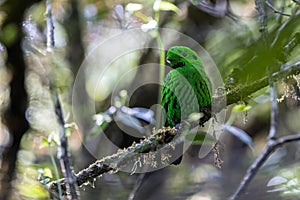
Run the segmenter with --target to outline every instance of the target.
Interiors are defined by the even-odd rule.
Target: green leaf
[[[145,23],[148,23],[151,19],[152,18],[147,16],[141,12],[138,11],[134,13],[134,15]]]
[[[52,172],[50,168],[46,168],[42,169],[44,170],[44,176],[51,178],[53,178],[53,176]]]
[[[50,145],[56,145],[54,144],[59,145],[60,143],[60,141],[58,133],[55,131],[53,131],[49,134],[48,139],[48,143],[52,144]]]
[[[66,128],[77,128],[77,126],[75,122],[70,122],[72,123],[67,123],[63,126]]]
[[[233,107],[233,111],[236,112],[241,112],[246,111],[251,109],[251,106],[250,105],[238,104],[240,105],[236,105]]]
[[[203,141],[210,142],[216,142],[216,140],[214,138],[207,134],[203,132],[198,132],[196,133],[191,133],[186,136],[186,139],[193,142],[193,144],[202,144],[205,142]]]
[[[156,11],[161,11],[159,10],[168,11],[172,11],[179,15],[181,14],[181,11],[177,6],[172,3],[165,1],[155,1],[154,5],[153,6],[153,10]]]
[[[69,128],[65,129],[65,131],[66,137],[70,137],[71,136],[71,132],[70,128]]]
[[[41,145],[40,143],[39,148],[43,148],[48,146],[49,144],[48,140],[46,139],[48,138],[42,137],[41,140]]]
[[[72,132],[71,130],[75,128],[76,130],[77,128],[77,127],[76,123],[72,122],[70,123],[66,123],[64,127],[65,127],[66,136],[69,137],[71,136]]]
[[[93,127],[91,131],[87,134],[87,140],[89,140],[98,135],[103,132],[101,131],[108,125],[107,121],[103,121],[103,123],[101,125]]]
[[[12,23],[9,24],[3,27],[2,28],[0,35],[0,38],[3,43],[7,46],[13,45],[15,42],[18,36],[18,29],[17,25],[16,25]]]
[[[38,170],[39,174],[38,178],[39,182],[43,184],[44,185],[48,184],[53,178],[52,172],[50,168],[39,168]]]
[[[49,197],[48,196],[48,192],[41,184],[37,183],[33,184],[23,183],[21,185],[20,183],[19,190],[21,195],[27,198],[36,199],[40,199]]]

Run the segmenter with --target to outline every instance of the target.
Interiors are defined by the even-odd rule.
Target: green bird
[[[204,117],[207,117],[210,109],[212,92],[211,89],[211,83],[205,71],[201,60],[197,53],[185,46],[174,46],[168,50],[166,60],[172,69],[165,78],[163,87],[161,91],[161,106],[165,109],[166,115],[165,127],[174,127],[182,121],[187,119],[191,113],[197,113],[201,112],[205,114]],[[183,153],[183,142],[177,146],[176,149]],[[182,161],[182,156],[181,156],[172,163],[178,165]]]

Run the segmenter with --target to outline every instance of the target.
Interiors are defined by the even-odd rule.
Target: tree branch
[[[288,19],[277,29],[275,34],[274,39],[271,44],[271,48],[273,48],[278,49],[277,48],[282,46],[285,41],[286,36],[289,35],[295,31],[295,30],[298,26],[300,15],[300,11],[298,10],[295,14]]]
[[[121,169],[121,168],[130,164],[133,165],[132,159],[134,159],[134,156],[139,156],[146,158],[142,156],[148,156],[141,153],[155,152],[163,147],[175,138],[176,135],[180,135],[186,127],[180,126],[177,128],[165,128],[157,130],[153,135],[148,138],[143,140],[139,143],[135,143],[131,146],[113,155],[104,158],[95,162],[88,167],[75,174],[77,184],[80,186],[85,183],[94,179],[105,173],[114,173]],[[66,185],[65,187],[66,179],[61,179],[55,181],[48,184],[48,188],[50,192],[56,194],[58,190],[58,186],[60,183],[65,191]],[[176,138],[175,142],[183,142],[183,136]],[[168,144],[167,148],[172,148],[172,146]]]
[[[296,135],[292,135],[284,136],[280,138],[274,140],[270,140],[264,148],[262,152],[248,169],[245,175],[236,191],[230,198],[230,200],[235,200],[239,198],[240,196],[245,190],[251,181],[258,171],[259,169],[263,164],[276,149],[280,147],[284,144],[297,141],[300,141],[300,134],[294,134]]]
[[[274,11],[274,13],[275,13],[285,16],[292,16],[289,14],[287,14],[277,10],[269,1],[270,0],[267,0],[265,1],[267,5],[270,9]]]
[[[68,140],[66,136],[65,130],[65,126],[61,105],[56,92],[55,98],[56,97],[54,102],[55,104],[55,111],[59,125],[59,133],[60,143],[58,149],[57,156],[60,161],[61,169],[63,173],[65,178],[66,190],[68,199],[76,200],[78,199],[78,195],[77,193],[78,191],[76,183],[76,178],[72,171],[74,171],[73,170],[70,157],[68,150]]]
[[[11,190],[11,182],[14,178],[15,171],[16,167],[17,155],[20,148],[21,141],[23,136],[29,128],[29,124],[25,116],[28,101],[27,94],[25,87],[25,75],[26,65],[22,49],[23,29],[22,22],[27,8],[34,4],[37,0],[20,1],[16,0],[7,1],[1,2],[1,11],[6,17],[2,18],[0,39],[2,44],[5,45],[7,53],[7,58],[6,65],[11,74],[9,106],[5,110],[3,118],[4,123],[7,127],[9,132],[9,145],[5,147],[2,155],[0,167],[0,199],[4,200],[9,199]]]
[[[253,93],[269,85],[269,77],[265,76],[265,77],[252,83],[251,84],[240,87],[233,88],[232,90],[228,91],[226,95],[226,99],[227,105],[230,105],[248,97],[249,96]],[[272,78],[276,81],[283,77],[285,77],[289,75],[300,73],[300,60],[299,62],[293,63],[292,64],[288,63],[281,66],[281,70],[277,72],[273,73]]]

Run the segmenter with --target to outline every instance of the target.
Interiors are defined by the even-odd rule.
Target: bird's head
[[[168,50],[166,58],[166,62],[174,69],[185,66],[188,62],[193,62],[197,61],[200,62],[200,58],[199,57],[194,51],[187,47],[183,46],[174,46]]]

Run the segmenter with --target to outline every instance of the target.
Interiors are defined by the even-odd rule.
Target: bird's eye
[[[187,53],[184,52],[182,55],[185,57],[187,57]]]

